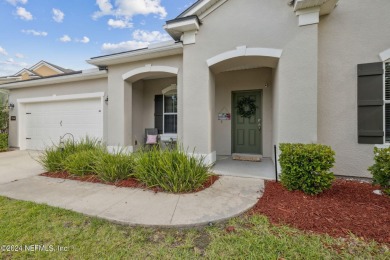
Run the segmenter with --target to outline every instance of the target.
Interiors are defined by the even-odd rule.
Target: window
[[[155,95],[154,101],[155,105],[155,111],[154,115],[155,123],[155,128],[157,128],[159,134],[167,134],[172,137],[176,136],[177,132],[177,119],[178,109],[177,102],[178,104],[177,88],[175,84],[172,85],[162,90],[162,94],[158,95]]]
[[[388,63],[385,63],[385,71],[384,76],[385,86],[384,90],[385,104],[385,112],[384,110],[385,118],[385,123],[384,121],[385,129],[385,141],[386,143],[390,143],[390,62],[386,62]]]
[[[177,92],[176,90],[172,90],[164,94],[163,102],[164,112],[163,117],[164,133],[176,134],[177,132]]]

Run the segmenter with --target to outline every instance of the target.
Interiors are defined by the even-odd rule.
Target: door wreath
[[[241,117],[245,118],[249,118],[254,115],[256,114],[256,110],[257,106],[255,104],[255,100],[250,98],[251,97],[244,97],[238,101],[237,106],[238,113]]]

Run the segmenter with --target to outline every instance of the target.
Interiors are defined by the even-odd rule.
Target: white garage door
[[[41,150],[48,146],[59,143],[60,137],[70,132],[76,140],[87,136],[101,139],[103,135],[103,112],[100,98],[94,98],[92,99],[85,99],[35,103],[26,104],[26,132],[26,149]]]

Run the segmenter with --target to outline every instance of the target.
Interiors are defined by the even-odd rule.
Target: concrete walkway
[[[0,184],[22,179],[37,175],[43,172],[43,169],[36,160],[37,160],[39,156],[39,152],[35,151],[24,151],[14,150],[16,151],[4,152],[0,152]]]
[[[224,220],[239,215],[253,207],[261,196],[264,185],[263,180],[259,179],[224,176],[206,190],[193,194],[178,195],[162,193],[156,193],[140,189],[122,188],[102,184],[86,183],[70,180],[57,179],[39,176],[33,176],[10,182],[0,184],[0,195],[15,199],[36,202],[67,209],[116,222],[130,225],[180,227],[201,225]],[[0,175],[5,170],[0,168]]]

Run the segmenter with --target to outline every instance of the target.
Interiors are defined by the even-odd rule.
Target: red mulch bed
[[[146,189],[151,190],[155,192],[164,192],[163,188],[157,187],[149,188],[144,184],[133,178],[128,179],[116,182],[106,182],[100,179],[95,175],[86,175],[81,177],[72,175],[66,172],[46,172],[39,175],[53,178],[57,178],[75,180],[83,182],[100,183],[109,185],[113,185],[118,187],[137,188]],[[211,175],[207,181],[205,182],[203,186],[194,192],[198,192],[208,188],[218,180],[219,176],[215,175]]]
[[[373,193],[373,191],[380,188],[367,183],[363,183],[356,181],[349,181],[340,179],[335,181],[332,188],[319,195],[313,196],[307,195],[299,191],[295,191],[291,192],[282,187],[280,183],[272,182],[266,182],[265,193],[253,209],[250,214],[259,213],[268,216],[271,222],[275,224],[286,224],[303,230],[324,233],[337,237],[345,237],[352,233],[359,237],[366,239],[372,239],[378,242],[390,244],[390,197],[384,195],[380,196]]]

